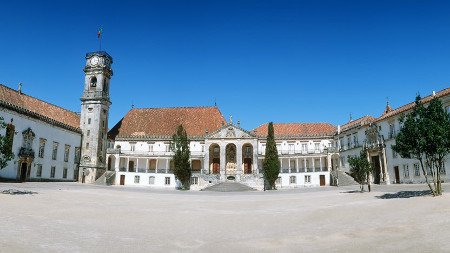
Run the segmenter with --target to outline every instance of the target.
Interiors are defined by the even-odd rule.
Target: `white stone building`
[[[425,181],[421,168],[417,160],[413,159],[403,159],[391,149],[395,142],[395,137],[401,128],[399,119],[402,115],[411,111],[415,103],[413,102],[393,110],[388,104],[381,116],[377,118],[366,116],[351,121],[339,128],[335,138],[334,147],[339,149],[339,157],[335,161],[336,167],[345,172],[349,172],[348,156],[353,156],[358,155],[362,149],[366,150],[369,154],[370,160],[375,167],[375,172],[373,176],[372,181],[377,184],[404,183],[424,183]],[[425,105],[434,97],[440,98],[447,112],[450,112],[450,87],[423,98],[422,101]],[[446,171],[450,166],[450,161],[447,157],[445,168],[441,173],[441,179],[446,182],[450,181],[450,174]]]
[[[133,109],[109,132],[108,170],[116,172],[115,183],[119,185],[135,185],[155,187],[176,187],[175,177],[172,172],[173,166],[172,159],[173,153],[169,148],[171,138],[178,125],[182,124],[186,130],[191,140],[190,148],[191,152],[192,183],[194,188],[201,188],[218,182],[229,181],[240,182],[256,188],[263,188],[262,171],[262,162],[264,157],[267,128],[267,123],[251,131],[247,131],[241,128],[239,123],[235,126],[231,120],[227,123],[217,107],[181,107],[179,108],[155,108]],[[316,124],[295,123],[291,124],[274,124],[275,134],[281,163],[280,177],[277,183],[279,187],[328,186],[330,181],[331,156],[327,151],[332,142],[335,131],[335,127],[329,124],[321,123]]]
[[[1,130],[2,135],[12,136],[13,141],[12,148],[15,156],[13,160],[9,162],[6,167],[0,170],[0,178],[21,181],[73,181],[77,179],[81,137],[81,132],[79,126],[79,116],[75,113],[48,103],[25,94],[20,90],[14,90],[3,85],[0,85],[0,115],[8,125],[6,129]]]

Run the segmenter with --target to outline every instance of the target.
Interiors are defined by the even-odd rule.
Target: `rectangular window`
[[[353,135],[353,140],[355,147],[358,147],[359,145],[358,137],[356,133]]]
[[[418,163],[415,163],[414,166],[414,175],[417,176],[415,177],[420,176],[420,168]]]
[[[75,147],[75,151],[74,155],[75,159],[74,157],[74,163],[80,163],[80,158],[81,152],[80,154],[80,149],[79,147]]]
[[[347,144],[348,148],[351,148],[352,146],[351,141],[351,137],[349,136],[347,136]]]
[[[39,158],[43,158],[44,156],[45,147],[46,139],[40,138],[39,145],[39,152],[38,154]]]
[[[63,178],[67,178],[67,169],[65,166],[63,169]]]
[[[170,185],[170,177],[165,177],[165,185]]]
[[[91,124],[91,118],[88,118],[88,124]]]
[[[87,134],[86,134],[88,138],[90,135],[90,130],[87,130]]]
[[[86,148],[88,151],[89,147],[89,141],[88,143],[87,141],[85,149]]]
[[[289,153],[292,154],[294,153],[295,149],[295,144],[289,144]]]
[[[191,185],[198,185],[198,177],[191,177]]]
[[[40,164],[37,165],[36,177],[41,177],[42,175],[42,165]]]
[[[408,164],[404,164],[403,166],[403,170],[404,178],[409,178],[409,166]]]
[[[55,173],[56,167],[53,166],[51,167],[50,178],[54,178],[55,177]]]
[[[397,158],[398,155],[397,152],[396,152],[392,149],[391,148],[392,152],[392,156],[393,158]]]
[[[296,176],[290,176],[290,184],[296,184]]]
[[[389,125],[389,138],[391,138],[395,137],[395,126],[393,123]]]
[[[304,143],[302,145],[302,152],[307,152],[307,145],[308,144]]]
[[[154,176],[150,176],[149,179],[149,183],[150,185],[154,185],[155,183],[155,177]]]
[[[153,152],[153,144],[149,144],[149,152]]]
[[[58,142],[53,142],[52,158],[54,160],[58,159],[57,158],[57,156],[58,144],[59,146]]]
[[[130,147],[131,151],[135,151],[135,144],[134,143],[130,143]]]
[[[311,183],[311,176],[309,175],[305,175],[305,183]]]
[[[140,176],[135,176],[134,178],[134,182],[135,184],[139,184],[140,180]]]
[[[69,159],[70,145],[65,145],[65,146],[64,161],[67,162],[68,162]]]
[[[315,151],[318,152],[320,151],[320,143],[315,143]]]

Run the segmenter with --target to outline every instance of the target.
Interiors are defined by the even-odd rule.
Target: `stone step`
[[[255,191],[255,189],[237,182],[223,182],[208,187],[202,190],[203,191],[207,191],[226,192],[234,192],[251,191]]]

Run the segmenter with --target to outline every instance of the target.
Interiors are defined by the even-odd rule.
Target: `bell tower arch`
[[[106,156],[107,142],[108,120],[109,110],[111,103],[109,95],[110,80],[113,74],[111,67],[112,62],[112,57],[107,53],[103,51],[99,51],[86,54],[86,64],[84,68],[85,78],[83,94],[81,98],[81,108],[80,127],[82,131],[82,137],[81,156],[79,178],[80,182],[92,183],[106,171]]]

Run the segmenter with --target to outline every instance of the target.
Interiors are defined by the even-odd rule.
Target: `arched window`
[[[97,79],[95,76],[91,78],[90,81],[90,87],[96,87],[97,85]]]

